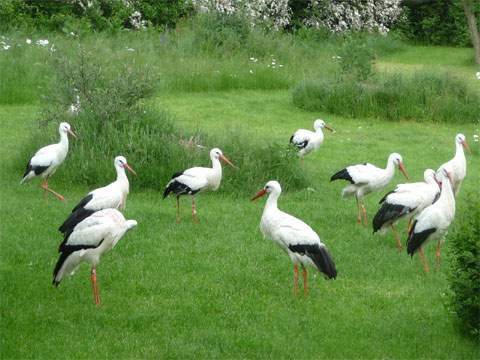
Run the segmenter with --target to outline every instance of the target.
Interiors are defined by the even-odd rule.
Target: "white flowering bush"
[[[359,31],[363,30],[372,31],[377,31],[384,34],[388,32],[393,23],[402,15],[401,0],[311,0],[308,9],[309,17],[304,20],[306,25],[318,28],[324,27],[335,33],[341,33],[347,31]]]
[[[291,10],[288,4],[288,0],[186,0],[199,12],[203,12],[215,11],[229,15],[234,14],[242,15],[249,19],[252,25],[262,24],[277,30],[285,27],[290,24],[291,18]]]

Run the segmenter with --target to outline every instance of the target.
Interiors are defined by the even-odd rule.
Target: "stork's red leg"
[[[95,267],[92,267],[91,273],[92,289],[93,289],[94,301],[96,305],[100,305],[100,300],[99,291],[97,286],[97,282],[96,271]]]
[[[391,224],[392,230],[392,231],[394,235],[396,242],[398,251],[401,252],[402,250],[402,246],[399,235],[396,229],[394,224],[393,223]]]
[[[55,196],[61,201],[63,201],[66,199],[63,196],[53,190],[48,187],[48,181],[49,180],[45,179],[44,183],[42,183],[41,187],[45,190],[45,194],[47,191],[51,193]]]
[[[308,288],[308,277],[307,270],[304,266],[303,268],[303,276],[304,294],[306,296],[308,296],[309,291]]]
[[[177,203],[177,210],[176,219],[176,223],[180,223],[180,209],[179,196],[176,197]]]
[[[440,238],[437,242],[436,255],[436,269],[438,270],[440,269],[441,257],[440,251],[441,249],[441,240]]]
[[[48,191],[45,189],[48,188],[48,183],[47,179],[44,179],[44,180],[41,186],[44,190],[44,198],[47,202],[48,200]]]
[[[412,215],[409,219],[407,227],[407,234],[409,234],[412,226],[412,217],[413,217]]]
[[[298,266],[296,263],[294,266],[294,295],[297,295],[298,293]]]
[[[357,207],[357,223],[360,224],[361,224],[361,213],[359,200],[357,196],[358,195],[355,195]]]
[[[198,223],[199,221],[198,216],[197,218],[197,213],[196,209],[195,200],[194,196],[192,196],[192,215],[194,222]]]
[[[367,218],[366,209],[365,205],[362,203],[361,207],[362,206],[364,221],[364,226],[367,226],[368,224]]]
[[[419,251],[420,258],[424,268],[424,272],[427,273],[429,272],[429,266],[424,254],[423,249],[424,248],[420,248]]]

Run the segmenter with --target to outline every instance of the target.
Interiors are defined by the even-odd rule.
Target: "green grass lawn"
[[[67,197],[65,204],[51,198],[45,203],[38,180],[22,186],[18,184],[28,158],[22,158],[40,113],[39,99],[52,75],[47,72],[48,49],[24,46],[24,33],[11,35],[23,45],[0,54],[0,128],[1,132],[0,215],[1,251],[0,352],[2,359],[17,358],[184,358],[413,359],[480,359],[479,345],[460,335],[455,316],[448,307],[449,242],[447,237],[441,270],[424,275],[419,259],[398,253],[392,235],[373,236],[371,227],[357,226],[354,200],[341,200],[341,182],[329,183],[330,175],[348,165],[368,161],[383,167],[390,152],[400,152],[413,182],[421,180],[425,168],[436,168],[454,155],[454,136],[460,132],[465,134],[475,154],[467,156],[468,174],[457,200],[457,217],[461,217],[470,192],[478,191],[480,143],[473,141],[473,134],[479,134],[478,125],[463,125],[386,121],[361,118],[349,119],[331,114],[304,111],[293,106],[291,88],[303,79],[320,78],[337,70],[332,56],[337,52],[336,44],[293,41],[291,37],[258,38],[249,49],[223,54],[205,54],[197,50],[194,33],[171,33],[171,43],[153,33],[130,32],[116,36],[98,35],[83,38],[83,46],[105,60],[123,64],[133,57],[135,66],[150,62],[160,77],[155,98],[148,99],[149,105],[172,114],[179,129],[197,130],[223,138],[236,131],[263,145],[275,142],[286,144],[296,128],[311,129],[315,118],[322,118],[336,129],[335,133],[326,132],[322,149],[306,158],[304,169],[311,186],[307,189],[282,193],[280,208],[304,220],[315,229],[331,251],[339,272],[336,281],[327,281],[310,270],[310,297],[292,296],[293,267],[286,255],[272,242],[263,239],[258,227],[265,200],[248,201],[269,180],[260,171],[255,182],[245,184],[241,195],[228,193],[224,188],[197,196],[200,224],[192,223],[189,199],[182,199],[182,224],[175,224],[175,198],[162,199],[163,182],[155,189],[143,190],[133,176],[125,216],[138,221],[138,227],[127,234],[113,251],[103,257],[97,272],[103,306],[94,307],[88,266],[84,263],[76,274],[56,288],[50,285],[61,236],[57,229],[75,204],[92,188],[70,184],[62,178],[62,168],[50,179],[50,186]],[[410,72],[420,68],[451,72],[469,81],[480,92],[470,49],[406,46],[403,51],[381,56],[375,64],[379,70]],[[383,194],[405,179],[398,173],[385,191],[369,195],[365,201],[370,221]],[[62,51],[76,58],[78,42],[59,34],[49,38]],[[268,67],[274,56],[284,66],[281,70]],[[433,243],[425,250],[433,270]],[[405,241],[405,222],[399,225]],[[235,171],[229,169],[224,176],[235,176]],[[73,166],[68,157],[63,168]],[[209,164],[207,151],[203,163],[199,165]],[[253,64],[251,55],[260,59]]]
[[[390,151],[400,151],[413,180],[420,180],[425,167],[436,167],[453,155],[455,133],[462,131],[471,140],[476,127],[408,123],[388,123],[366,119],[349,119],[300,111],[292,105],[288,91],[244,91],[231,92],[166,95],[155,99],[155,103],[175,114],[181,126],[197,127],[207,131],[220,133],[234,127],[242,128],[260,141],[287,141],[293,130],[300,127],[311,128],[314,118],[321,116],[336,128],[336,134],[327,133],[323,148],[307,158],[305,166],[314,189],[282,194],[280,208],[303,219],[315,229],[331,250],[339,272],[337,280],[328,282],[310,272],[311,292],[308,298],[292,296],[292,266],[287,256],[273,243],[262,239],[258,226],[264,202],[251,203],[248,197],[231,196],[223,191],[198,195],[199,225],[192,224],[187,198],[182,203],[183,222],[176,226],[174,199],[161,200],[162,183],[155,192],[136,189],[134,177],[125,215],[138,221],[138,227],[126,235],[114,251],[104,256],[98,274],[103,305],[98,309],[93,305],[88,266],[84,264],[73,278],[66,279],[57,290],[51,284],[51,273],[57,258],[57,247],[62,238],[56,229],[79,198],[89,190],[63,183],[61,170],[51,179],[51,186],[68,197],[65,204],[51,198],[46,204],[36,182],[19,186],[20,173],[11,173],[11,161],[27,139],[37,108],[30,106],[0,106],[3,139],[1,146],[4,170],[0,178],[2,188],[1,257],[2,290],[1,313],[1,358],[87,358],[93,355],[99,358],[406,358],[476,359],[480,356],[478,345],[460,336],[455,327],[455,319],[446,306],[449,245],[447,241],[441,270],[424,276],[418,258],[410,259],[405,253],[397,254],[393,237],[372,236],[371,229],[357,226],[354,202],[340,199],[341,183],[328,183],[330,174],[346,165],[364,160],[383,166]],[[468,200],[467,193],[478,189],[478,143],[472,143],[476,155],[468,157],[469,173],[458,199],[460,205]],[[371,220],[382,192],[368,196],[367,207]],[[258,182],[249,186],[259,190],[267,180],[258,173]],[[434,253],[431,245],[426,251],[433,266]],[[404,179],[398,173],[389,188]]]

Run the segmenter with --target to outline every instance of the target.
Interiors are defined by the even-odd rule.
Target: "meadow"
[[[88,266],[84,265],[57,289],[50,284],[61,236],[56,230],[79,198],[115,175],[110,163],[99,165],[108,172],[95,180],[72,179],[78,161],[73,154],[86,134],[72,141],[71,155],[51,180],[50,186],[67,197],[65,204],[50,198],[46,203],[36,181],[22,187],[18,184],[29,155],[38,143],[57,141],[53,123],[40,139],[34,139],[43,107],[40,97],[53,75],[47,71],[48,54],[41,48],[0,53],[1,73],[10,76],[0,87],[0,115],[2,131],[1,214],[1,358],[260,358],[356,358],[477,359],[480,355],[478,344],[459,333],[455,316],[448,307],[449,244],[447,239],[440,270],[424,274],[419,260],[397,252],[392,235],[372,236],[372,229],[357,225],[354,201],[340,199],[342,184],[328,182],[331,175],[346,165],[367,161],[383,167],[390,152],[400,152],[413,182],[422,180],[424,168],[435,168],[453,156],[455,134],[465,133],[474,153],[467,156],[468,174],[457,201],[457,217],[473,192],[479,192],[479,144],[472,137],[479,134],[478,124],[454,119],[450,122],[385,121],[379,118],[354,118],[297,108],[292,101],[292,90],[301,80],[326,76],[337,67],[333,59],[339,44],[290,37],[255,40],[245,51],[197,49],[192,33],[180,31],[173,47],[162,42],[162,35],[119,35],[113,40],[91,37],[84,40],[83,45],[95,50],[105,61],[118,62],[133,55],[137,64],[154,62],[153,71],[161,76],[146,104],[153,109],[169,112],[176,128],[211,135],[228,145],[229,137],[242,133],[258,149],[269,143],[287,144],[291,133],[298,128],[311,128],[314,119],[321,117],[336,129],[336,133],[327,133],[322,149],[307,158],[303,169],[295,162],[291,168],[304,172],[309,186],[283,191],[279,207],[311,224],[332,252],[339,274],[335,281],[325,281],[310,270],[311,291],[309,297],[292,296],[293,268],[287,256],[273,243],[262,238],[259,223],[264,201],[250,202],[249,198],[269,180],[262,171],[238,189],[228,181],[243,170],[225,169],[226,185],[217,192],[197,196],[200,224],[191,222],[188,199],[182,200],[182,223],[175,224],[175,200],[160,197],[171,168],[162,172],[162,163],[141,164],[138,177],[130,177],[131,190],[124,215],[140,223],[103,260],[97,270],[103,306],[93,306]],[[473,64],[467,58],[468,49],[418,47],[404,44],[394,51],[379,51],[374,66],[380,71],[400,71],[408,73],[423,67],[451,73],[465,80],[472,92],[480,94]],[[50,40],[67,53],[76,51],[77,40],[51,35]],[[150,166],[161,170],[157,188],[141,179]],[[368,195],[366,205],[370,221],[384,193]],[[195,157],[202,166],[209,164],[207,152],[200,151]],[[134,169],[142,154],[124,153]],[[252,76],[249,72],[256,63],[252,57],[265,65]],[[404,180],[398,172],[386,191]],[[434,259],[433,245],[426,251],[433,269]],[[272,56],[284,67],[271,71]],[[233,149],[238,154],[252,150],[247,147]],[[23,35],[15,32],[9,38],[20,41]],[[34,71],[27,70],[27,63],[37,64]],[[99,162],[111,157],[99,153]],[[398,227],[404,232],[405,222]]]

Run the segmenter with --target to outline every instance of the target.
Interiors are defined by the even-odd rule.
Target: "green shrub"
[[[462,329],[475,336],[480,340],[480,198],[478,192],[469,193],[468,200],[461,210],[461,216],[457,216],[455,225],[453,231],[449,236],[450,248],[452,260],[451,269],[449,278],[451,291],[451,304],[455,312],[461,321]]]
[[[160,191],[175,172],[194,166],[210,166],[209,149],[219,147],[241,170],[227,168],[222,190],[238,193],[251,193],[258,185],[258,175],[262,174],[266,179],[277,178],[289,189],[308,186],[308,182],[300,168],[296,153],[289,151],[287,145],[259,143],[244,135],[241,129],[235,129],[223,136],[213,137],[206,134],[186,131],[176,127],[170,114],[157,110],[146,101],[151,95],[156,80],[149,67],[124,59],[117,61],[103,58],[96,53],[81,50],[74,56],[57,55],[52,61],[56,76],[51,90],[45,97],[41,126],[34,130],[31,143],[21,156],[26,158],[41,145],[50,142],[60,121],[69,121],[80,137],[72,141],[67,163],[61,169],[61,174],[58,178],[66,182],[87,185],[91,187],[111,182],[114,175],[112,163],[115,155],[125,155],[139,175],[132,183],[132,187],[152,188]],[[180,145],[180,140],[187,139],[194,135],[206,149],[190,149]],[[80,111],[76,116],[68,113],[69,105],[75,102],[76,96],[80,98]]]
[[[385,74],[381,76],[376,76],[365,82],[333,80],[304,81],[293,90],[293,101],[296,106],[311,111],[321,111],[351,117],[372,117],[395,121],[405,119],[419,121],[465,123],[477,121],[480,110],[480,100],[478,95],[474,92],[462,81],[448,74],[437,74],[422,72],[418,72],[410,76],[399,74]]]
[[[356,80],[360,81],[365,80],[373,74],[373,68],[374,52],[372,48],[367,44],[365,40],[354,36],[346,37],[346,39],[338,50],[338,54],[341,71],[341,76],[347,80]]]

